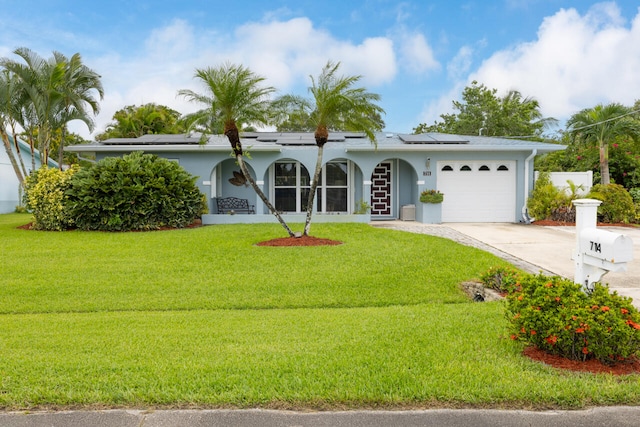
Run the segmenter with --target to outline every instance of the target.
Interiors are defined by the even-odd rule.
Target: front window
[[[348,212],[348,165],[346,161],[338,161],[334,162],[330,162],[325,165],[321,174],[317,196],[318,202],[317,201],[318,210],[322,212]]]
[[[275,209],[281,212],[302,212],[306,210],[306,203],[308,198],[310,181],[309,174],[305,167],[298,162],[279,162],[274,165],[274,175],[275,181],[274,185],[275,195]]]
[[[303,165],[296,161],[276,162],[273,167],[275,209],[281,212],[300,213],[306,211],[307,202],[310,189],[310,174]],[[349,166],[347,161],[334,161],[326,164],[322,169],[316,196],[317,212],[337,212],[346,213],[349,209]]]

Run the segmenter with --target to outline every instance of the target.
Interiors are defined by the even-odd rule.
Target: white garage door
[[[445,195],[442,207],[442,222],[515,222],[516,180],[516,161],[438,161],[437,188]]]

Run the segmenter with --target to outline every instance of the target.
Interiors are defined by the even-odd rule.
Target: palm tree
[[[640,127],[637,122],[629,117],[633,110],[618,103],[613,103],[605,106],[600,104],[592,108],[584,109],[572,116],[567,122],[568,132],[574,137],[575,141],[590,144],[596,144],[599,148],[599,160],[601,179],[601,184],[605,185],[610,183],[608,148],[611,141],[613,141],[616,137],[624,135],[636,136],[640,135]]]
[[[242,66],[227,63],[216,68],[196,69],[195,77],[199,79],[204,83],[207,93],[201,94],[187,89],[181,90],[177,93],[190,101],[206,105],[205,108],[190,115],[187,119],[192,125],[205,127],[212,131],[217,127],[216,123],[222,123],[223,134],[227,136],[237,162],[243,174],[252,187],[268,208],[275,216],[291,237],[295,235],[271,203],[252,177],[244,161],[243,151],[239,131],[239,126],[257,124],[268,124],[270,120],[270,94],[276,90],[272,87],[266,87],[260,86],[265,79],[255,74],[250,70]]]
[[[7,70],[0,71],[0,136],[3,142],[5,149],[20,185],[22,185],[24,178],[29,174],[24,164],[15,130],[16,124],[15,118],[17,106],[17,89],[15,76]],[[10,138],[14,142],[11,144]]]
[[[20,104],[24,110],[20,117],[22,121],[21,125],[29,134],[30,143],[36,138],[33,133],[37,133],[38,148],[41,154],[42,165],[47,163],[52,131],[56,123],[59,123],[59,115],[63,108],[63,97],[60,88],[64,80],[66,63],[57,61],[55,57],[48,60],[44,59],[34,52],[27,48],[18,48],[13,52],[24,60],[25,64],[4,58],[0,62],[5,68],[16,75],[19,80],[22,93]],[[32,155],[32,167],[35,162]]]
[[[379,116],[385,111],[374,102],[380,101],[380,95],[368,92],[365,88],[353,86],[360,81],[362,76],[337,76],[340,64],[329,61],[324,67],[317,80],[310,75],[312,86],[308,88],[314,99],[310,100],[292,95],[286,95],[278,99],[275,103],[275,107],[280,113],[280,117],[286,121],[299,122],[301,118],[307,118],[314,129],[314,136],[318,150],[315,170],[307,202],[304,235],[308,235],[312,217],[313,205],[323,164],[323,150],[329,135],[329,130],[336,131],[352,131],[365,133],[372,143],[376,144],[375,132],[381,130],[385,126]]]
[[[61,130],[61,139],[58,152],[58,163],[62,169],[64,145],[67,129],[67,123],[72,120],[81,120],[86,124],[90,132],[94,131],[95,124],[90,114],[97,115],[100,109],[98,101],[94,96],[94,91],[98,93],[101,101],[105,97],[100,75],[82,63],[81,55],[77,52],[69,59],[57,51],[53,53],[56,63],[65,63],[65,73],[58,89],[62,96],[62,109],[59,113],[59,121],[58,126]],[[86,108],[89,107],[91,111]]]

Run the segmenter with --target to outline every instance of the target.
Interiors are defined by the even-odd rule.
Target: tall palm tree
[[[297,122],[300,118],[308,117],[314,129],[314,136],[318,150],[316,165],[306,207],[306,220],[303,234],[308,236],[312,217],[314,201],[323,164],[323,150],[329,135],[329,130],[336,131],[352,131],[365,133],[372,143],[376,144],[375,132],[381,130],[384,125],[380,117],[385,111],[375,103],[381,99],[378,94],[367,92],[366,88],[354,86],[363,76],[338,76],[338,70],[341,64],[328,61],[317,79],[310,75],[312,85],[308,88],[314,98],[310,100],[292,95],[281,96],[275,103],[275,107],[280,113],[280,117],[290,121],[293,116]]]
[[[20,185],[22,185],[24,178],[28,175],[28,171],[25,166],[21,153],[15,130],[16,125],[15,116],[18,108],[17,101],[17,89],[15,76],[7,70],[0,71],[0,136],[3,142],[5,149]]]
[[[47,164],[52,131],[57,122],[63,103],[63,96],[59,89],[64,79],[66,63],[57,61],[53,58],[46,60],[28,48],[18,48],[13,52],[24,60],[24,64],[4,57],[0,62],[4,67],[18,77],[23,95],[21,102],[25,111],[20,117],[26,122],[21,124],[25,130],[30,133],[29,138],[31,142],[34,138],[34,133],[37,133],[38,148],[42,157],[42,164]],[[34,162],[32,155],[32,167]]]
[[[265,79],[255,74],[250,70],[242,66],[228,63],[215,68],[196,69],[195,77],[199,79],[204,83],[207,94],[201,94],[187,89],[181,90],[177,93],[190,101],[206,105],[204,109],[191,114],[188,120],[193,126],[203,126],[214,132],[217,123],[222,123],[224,135],[228,138],[235,158],[244,176],[249,183],[271,212],[285,229],[291,237],[294,234],[257,184],[251,175],[244,161],[243,150],[240,138],[239,126],[258,124],[268,124],[270,120],[270,96],[275,90],[274,88],[261,86]]]
[[[609,165],[609,159],[608,150],[610,142],[619,136],[628,135],[636,137],[640,134],[640,128],[637,122],[630,117],[632,110],[618,103],[614,103],[606,105],[599,104],[592,108],[584,109],[572,116],[567,122],[568,133],[574,137],[575,141],[590,144],[596,144],[599,148],[599,160],[601,179],[601,184],[605,185],[610,183]]]
[[[65,71],[59,87],[55,88],[62,94],[62,104],[58,116],[58,126],[61,130],[61,139],[58,152],[58,162],[61,169],[63,162],[63,154],[68,122],[74,120],[80,120],[86,124],[90,132],[94,131],[95,123],[91,115],[96,115],[100,112],[99,102],[94,96],[96,91],[101,101],[105,97],[100,75],[82,63],[81,54],[75,53],[70,59],[58,52],[54,52],[55,63],[65,63]]]

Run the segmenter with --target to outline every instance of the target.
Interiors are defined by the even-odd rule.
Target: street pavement
[[[467,409],[444,409],[401,411],[352,411],[330,412],[305,412],[262,410],[168,410],[156,411],[122,410],[21,413],[0,413],[0,426],[5,427],[224,427],[420,427],[428,426],[447,427],[529,427],[533,426],[552,427],[600,427],[605,426],[638,427],[640,419],[640,407],[599,407],[586,410],[572,411],[522,411]]]
[[[536,411],[480,409],[447,409],[396,411],[372,411],[304,412],[250,409],[246,410],[127,410],[0,412],[0,427],[202,427],[206,426],[225,427],[229,426],[264,427],[340,427],[344,426],[363,427],[393,426],[404,427],[432,426],[451,427],[465,426],[484,427],[513,427],[536,426],[553,427],[640,426],[640,407],[596,407],[578,411]],[[576,244],[574,227],[547,227],[534,225],[462,223],[437,225],[398,221],[375,222],[375,226],[443,237],[493,253],[525,271],[574,278],[575,267],[571,255]],[[640,229],[605,227],[609,230],[626,235],[633,240],[634,259],[624,273],[608,273],[602,280],[620,294],[632,297],[636,306],[640,306]]]

